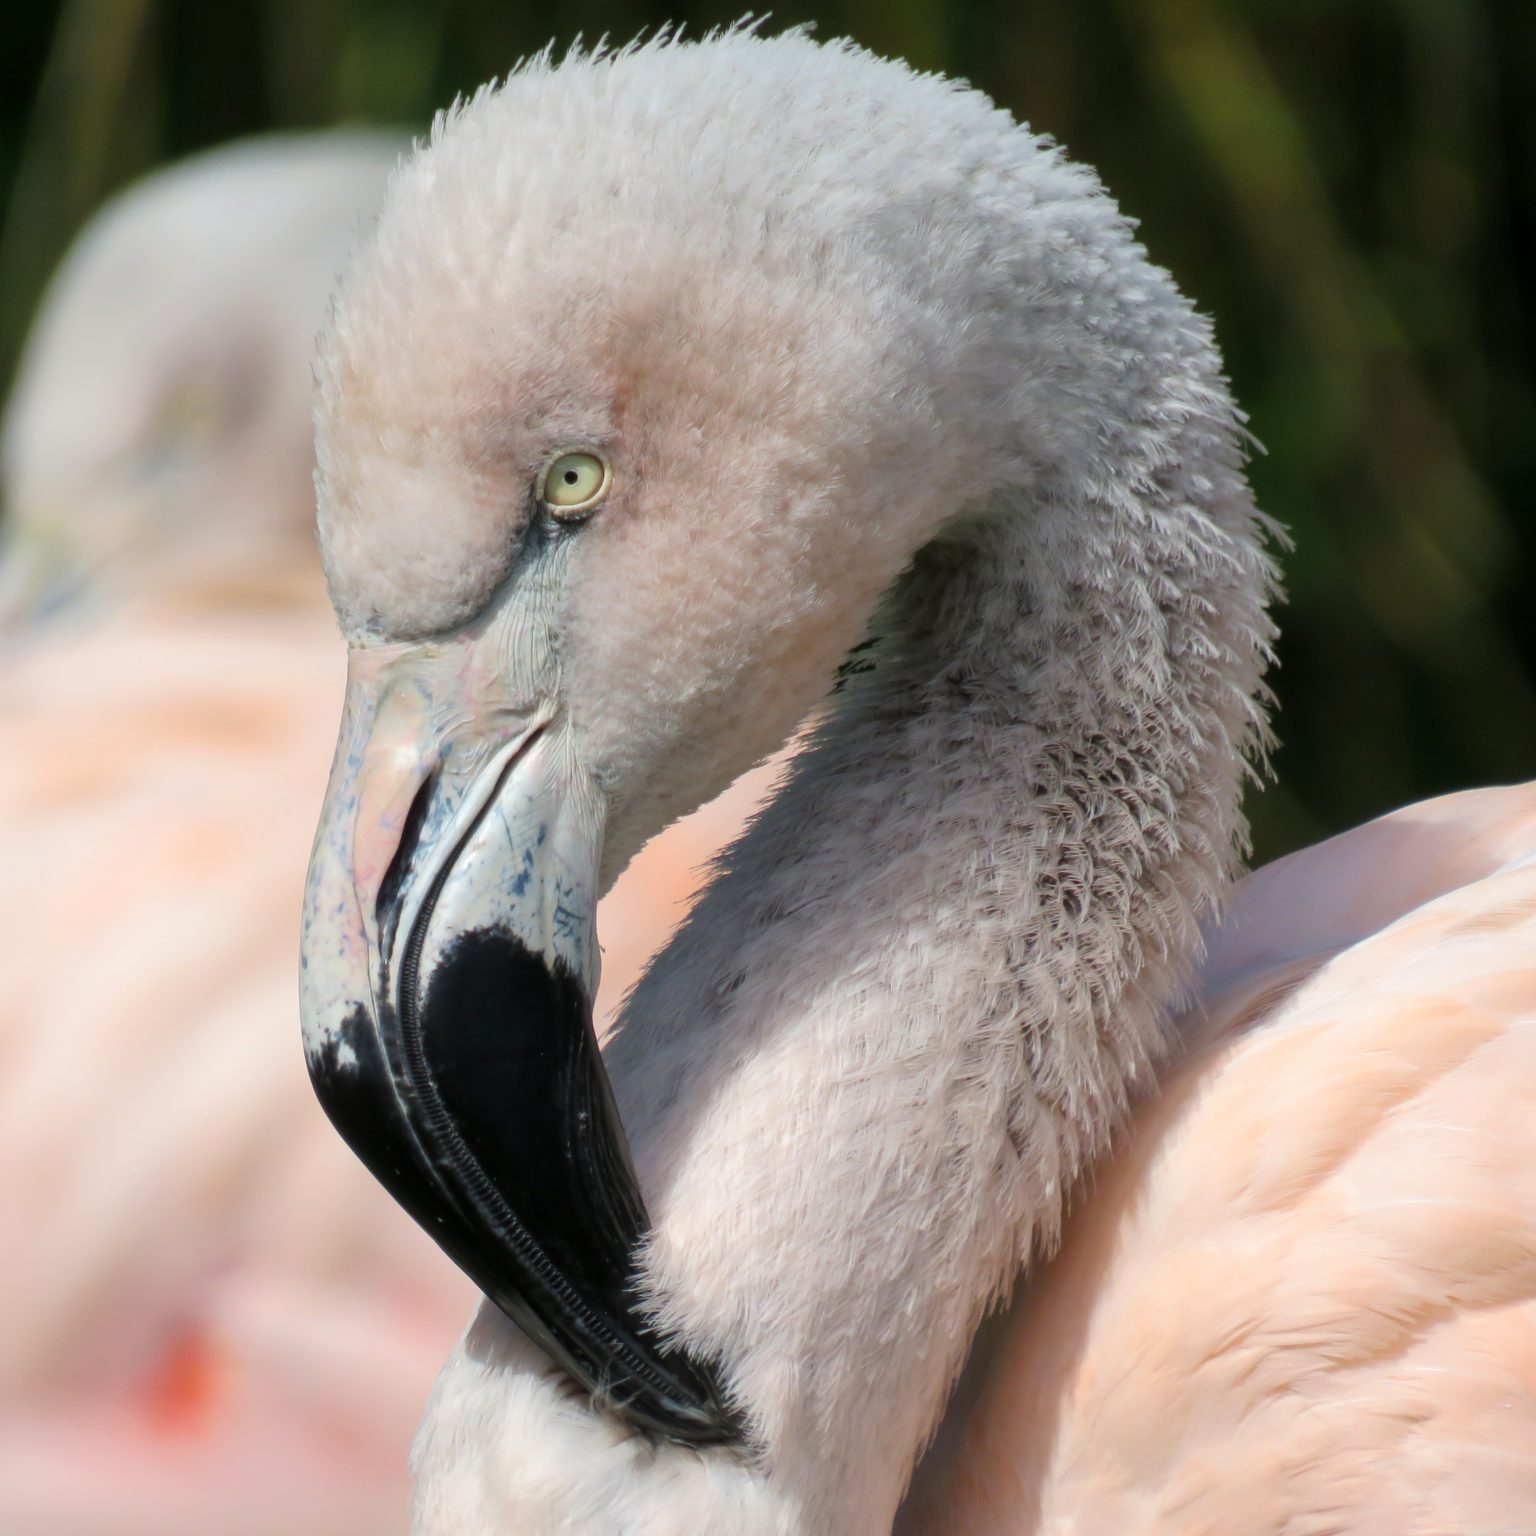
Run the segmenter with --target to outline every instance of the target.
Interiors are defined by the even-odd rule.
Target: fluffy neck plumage
[[[932,1428],[979,1317],[1033,1251],[1051,1246],[1071,1181],[1106,1140],[1165,1047],[1163,1023],[1240,838],[1239,779],[1258,732],[1268,570],[1241,468],[1233,414],[1205,331],[1158,273],[1142,268],[1121,297],[1135,333],[1094,337],[1078,373],[1050,376],[1039,396],[1070,398],[1073,418],[1028,480],[928,544],[888,598],[874,668],[855,680],[634,997],[607,1059],[656,1227],[646,1271],[660,1317],[700,1351],[718,1353],[763,1442],[757,1464],[628,1441],[572,1398],[498,1316],[482,1315],[445,1377],[422,1444],[426,1531],[576,1530],[646,1536],[707,1530],[831,1536],[887,1531],[914,1459]],[[465,1518],[469,1456],[484,1526]]]

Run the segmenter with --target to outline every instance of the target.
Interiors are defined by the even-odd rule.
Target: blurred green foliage
[[[1162,0],[789,0],[770,25],[809,21],[925,67],[965,76],[1099,169],[1162,262],[1215,318],[1238,392],[1267,451],[1252,466],[1262,505],[1290,529],[1276,784],[1254,800],[1257,853],[1266,857],[1404,801],[1439,790],[1536,774],[1536,612],[1525,591],[1536,564],[1536,391],[1533,387],[1533,218],[1536,196],[1536,5],[1518,0]],[[694,32],[735,19],[732,4],[678,3],[656,11],[641,0],[441,0],[32,0],[0,18],[0,378],[7,377],[39,289],[73,233],[108,191],[162,161],[249,131],[359,121],[423,127],[435,109],[554,38],[628,36],[670,18]]]

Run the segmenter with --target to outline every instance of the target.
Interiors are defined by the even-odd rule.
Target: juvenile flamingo
[[[1243,470],[1243,437],[1208,326],[1146,255],[1096,178],[971,91],[839,44],[742,32],[534,63],[446,115],[396,181],[322,339],[318,415],[320,537],[332,597],[350,646],[347,705],[306,896],[302,989],[309,1070],[341,1134],[489,1298],[440,1377],[416,1449],[421,1536],[868,1536],[893,1529],[952,1533],[1493,1532],[1536,1522],[1533,1349],[1533,794],[1521,789],[1414,810],[1275,867],[1240,888],[1190,990],[1243,839],[1239,786],[1262,741],[1272,570]],[[590,1027],[597,897],[652,834],[779,746],[808,714],[810,742],[629,1001],[601,1057]],[[1023,1271],[1011,1311],[977,1333]]]

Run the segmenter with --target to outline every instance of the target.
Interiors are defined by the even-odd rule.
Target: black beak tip
[[[418,986],[401,987],[398,1008],[353,1005],[309,1065],[314,1088],[335,1128],[387,1189],[494,1302],[604,1407],[643,1432],[693,1446],[744,1444],[743,1421],[728,1408],[715,1368],[662,1341],[636,1307],[636,1254],[648,1224],[591,1025],[591,1007],[579,980],[558,960],[552,964],[505,928],[459,934]]]

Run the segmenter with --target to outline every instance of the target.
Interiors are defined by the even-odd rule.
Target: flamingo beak
[[[647,1432],[693,1445],[741,1438],[711,1368],[661,1341],[638,1308],[635,1258],[649,1223],[591,1026],[599,960],[594,919],[604,809],[602,797],[577,760],[545,661],[506,667],[506,649],[527,626],[495,624],[445,640],[353,650],[340,742],[311,862],[304,921],[301,986],[307,1059],[318,1096],[337,1130],[390,1192],[488,1296],[606,1409]]]

